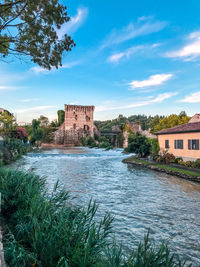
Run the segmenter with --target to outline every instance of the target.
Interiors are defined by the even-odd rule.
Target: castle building
[[[80,145],[80,141],[82,137],[87,136],[92,136],[92,138],[94,134],[94,130],[93,115],[95,107],[93,106],[68,105],[65,105],[65,118],[64,122],[55,133],[54,138],[55,145],[56,144],[63,144],[69,146],[75,146]]]

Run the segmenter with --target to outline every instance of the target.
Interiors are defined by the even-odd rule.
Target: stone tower
[[[95,107],[93,106],[68,105],[65,105],[65,118],[64,122],[55,133],[55,136],[54,140],[56,144],[64,144],[68,146],[80,145],[80,139],[84,136],[92,136],[93,138],[94,132],[93,115]]]

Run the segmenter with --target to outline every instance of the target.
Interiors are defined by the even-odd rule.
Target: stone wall
[[[80,141],[83,136],[94,136],[94,129],[93,118],[94,106],[87,106],[69,105],[65,105],[65,118],[64,122],[54,134],[54,143],[57,144],[64,144],[67,146],[76,146],[80,145]]]

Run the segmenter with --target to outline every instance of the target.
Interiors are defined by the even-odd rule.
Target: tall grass
[[[0,168],[0,190],[2,194],[2,204],[1,221],[4,226],[4,249],[7,266],[21,267],[30,266],[45,267],[68,266],[72,267],[101,266],[115,267],[122,266],[126,267],[130,266],[185,266],[181,262],[170,253],[168,248],[164,243],[156,249],[149,241],[148,234],[145,238],[131,254],[125,256],[122,251],[122,246],[118,246],[112,239],[112,224],[113,218],[108,214],[104,216],[100,222],[95,222],[95,216],[97,209],[96,203],[90,202],[87,209],[71,206],[69,203],[69,195],[56,184],[51,194],[47,192],[44,179],[30,173],[25,173],[18,171]]]

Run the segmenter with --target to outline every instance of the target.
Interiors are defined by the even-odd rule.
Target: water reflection
[[[34,172],[47,178],[49,188],[52,188],[54,184],[58,179],[73,196],[73,203],[86,206],[91,198],[95,199],[99,205],[98,218],[102,217],[102,215],[109,211],[115,218],[114,227],[116,238],[123,241],[125,248],[129,248],[135,246],[136,242],[140,241],[149,228],[151,229],[151,238],[159,242],[164,239],[168,241],[171,247],[185,258],[189,258],[196,266],[200,266],[200,241],[199,237],[200,223],[200,185],[171,176],[145,169],[124,164],[120,161],[128,155],[122,154],[120,150],[104,151],[95,149],[77,148],[71,148],[67,149],[62,149],[44,150],[37,154],[31,153],[15,164],[14,167],[19,167],[26,170],[32,168]]]

